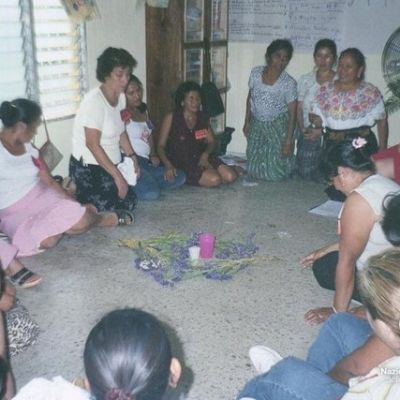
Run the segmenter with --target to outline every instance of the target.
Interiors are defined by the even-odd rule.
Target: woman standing
[[[77,186],[76,197],[82,204],[93,203],[99,211],[112,210],[124,210],[126,215],[133,222],[132,212],[136,204],[136,197],[133,186],[129,185],[117,166],[122,161],[121,150],[132,159],[136,172],[139,173],[136,157],[129,140],[120,113],[125,107],[126,102],[124,93],[132,70],[136,65],[136,61],[126,50],[109,47],[100,56],[97,60],[96,78],[102,83],[86,94],[75,117],[72,141],[72,154],[70,160],[70,175]]]
[[[201,102],[201,88],[196,82],[187,81],[179,85],[175,97],[175,112],[167,114],[162,123],[158,145],[158,154],[165,167],[165,179],[171,182],[177,177],[177,169],[183,170],[186,175],[186,183],[206,187],[216,187],[223,183],[233,183],[237,178],[236,172],[212,154],[215,146],[215,138],[209,123],[209,118],[200,110]]]
[[[309,118],[313,105],[313,101],[316,93],[321,85],[327,82],[332,81],[335,75],[333,68],[336,62],[337,56],[337,50],[335,42],[329,39],[321,39],[316,43],[313,54],[314,58],[315,70],[300,77],[298,84],[297,124],[300,132],[300,135],[297,144],[297,155],[296,157],[297,171],[303,179],[319,180],[319,163],[322,149],[321,140],[322,130],[313,126]]]
[[[268,47],[266,53],[266,66],[256,66],[251,72],[249,80],[249,92],[247,97],[245,121],[243,131],[248,140],[247,151],[248,174],[250,178],[275,181],[285,179],[290,175],[293,165],[293,134],[296,117],[296,103],[297,97],[296,82],[285,70],[293,54],[293,47],[289,40],[280,39],[272,42]]]
[[[315,96],[313,111],[316,115],[311,117],[311,123],[326,130],[325,138],[327,147],[333,143],[343,140],[346,135],[353,135],[352,129],[356,129],[358,135],[367,139],[370,144],[374,143],[377,151],[377,140],[371,128],[376,124],[378,133],[379,148],[383,149],[387,147],[388,132],[387,117],[381,93],[376,87],[369,83],[364,81],[364,77],[366,65],[364,56],[361,51],[356,48],[348,48],[340,53],[337,72],[338,79],[326,83],[319,88]]]
[[[165,167],[160,164],[160,160],[156,153],[152,132],[154,128],[148,113],[147,106],[143,101],[143,87],[141,81],[132,73],[126,91],[127,107],[127,111],[125,120],[127,133],[129,137],[131,144],[136,153],[140,168],[140,177],[135,187],[135,191],[139,200],[155,200],[159,198],[162,189],[169,190],[180,186],[185,183],[185,175],[181,170],[176,170],[176,176],[170,181],[165,178]]]

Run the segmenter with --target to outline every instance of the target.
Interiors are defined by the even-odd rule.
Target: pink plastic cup
[[[213,234],[209,233],[204,233],[199,236],[200,253],[200,258],[204,259],[208,259],[213,257],[215,241],[215,237]]]

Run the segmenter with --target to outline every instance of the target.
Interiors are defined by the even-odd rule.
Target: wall
[[[244,121],[246,99],[248,91],[247,81],[252,67],[256,65],[260,65],[264,64],[264,56],[267,46],[259,43],[254,44],[248,43],[229,43],[228,68],[228,78],[231,84],[231,88],[228,93],[227,102],[227,125],[235,128],[232,141],[228,147],[228,151],[237,153],[241,153],[245,152],[246,146],[246,141],[243,135],[242,129]],[[383,94],[386,92],[386,87],[381,70],[381,54],[370,55],[366,54],[367,67],[366,74],[366,80],[377,86]],[[296,80],[297,78],[313,69],[313,60],[312,55],[300,54],[296,54],[296,49],[287,70]],[[394,144],[400,142],[400,111],[389,117],[389,144]]]
[[[135,72],[142,81],[146,82],[145,69],[145,13],[144,0],[120,0],[116,1],[102,0],[96,0],[102,17],[98,20],[90,21],[86,24],[89,80],[89,88],[95,87],[98,83],[95,76],[96,61],[98,57],[105,48],[109,46],[126,48],[138,61],[138,66]],[[64,176],[68,175],[68,164],[71,151],[71,138],[73,118],[64,120],[52,122],[48,124],[51,137],[56,145],[64,153],[64,158],[58,167],[54,170],[54,174],[60,174]],[[39,144],[44,141],[43,128],[39,134],[37,142]]]

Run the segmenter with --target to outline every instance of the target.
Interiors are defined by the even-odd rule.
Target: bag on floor
[[[47,141],[40,147],[39,152],[40,157],[44,160],[50,172],[54,170],[57,165],[59,164],[63,157],[62,153],[61,153],[50,139],[45,119],[43,118]]]

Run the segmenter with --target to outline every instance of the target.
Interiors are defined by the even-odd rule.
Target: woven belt
[[[347,135],[348,136],[355,134],[362,137],[366,137],[370,134],[371,130],[370,127],[363,127],[361,128],[356,128],[345,130],[332,130],[328,128],[327,127],[326,131],[324,135],[328,140],[333,141],[343,141]]]

